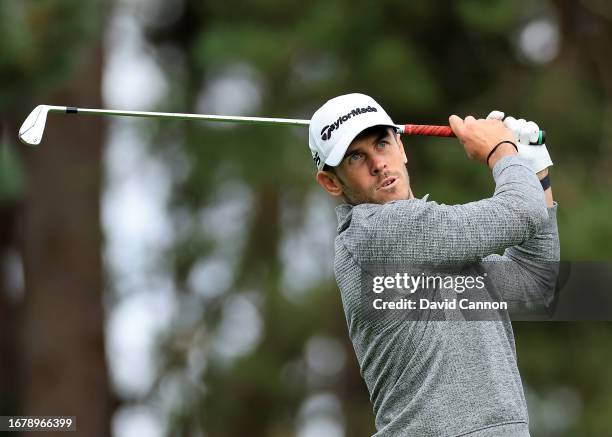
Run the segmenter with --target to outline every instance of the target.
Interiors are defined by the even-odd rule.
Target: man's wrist
[[[538,172],[537,171],[537,176],[539,180],[541,180],[547,176],[548,176],[549,172],[547,167],[546,169],[542,170]]]
[[[515,147],[512,142],[504,142],[500,144],[495,148],[489,156],[487,164],[491,170],[499,160],[506,156],[518,155],[518,153]]]

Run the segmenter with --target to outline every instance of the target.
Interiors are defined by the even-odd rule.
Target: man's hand
[[[512,133],[500,120],[494,119],[485,120],[481,119],[477,120],[471,116],[466,117],[464,120],[455,115],[450,115],[449,120],[451,128],[463,146],[469,158],[488,165],[492,169],[498,160],[505,156],[516,154],[516,150],[512,145],[507,143],[500,145],[490,158],[487,164],[487,158],[492,149],[498,144],[503,141],[510,141],[514,143],[516,141]]]
[[[535,142],[539,135],[539,128],[536,123],[522,119],[517,120],[513,117],[509,116],[504,119],[504,113],[500,111],[492,111],[487,117],[488,120],[503,120],[504,125],[510,129],[515,139],[518,148],[519,154],[528,164],[535,173],[539,173],[553,165],[551,158],[545,145],[529,145],[531,141]]]

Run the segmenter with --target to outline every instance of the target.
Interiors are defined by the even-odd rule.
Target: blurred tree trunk
[[[28,188],[24,203],[23,243],[26,292],[23,311],[23,349],[24,415],[67,415],[76,416],[78,434],[90,437],[110,435],[109,391],[105,355],[103,321],[100,210],[101,162],[104,128],[101,118],[64,115],[50,115],[41,147],[23,149],[28,177]],[[49,97],[48,103],[101,107],[102,48],[98,45],[90,51],[75,75],[62,90]]]
[[[19,209],[19,202],[15,200],[3,200],[0,206],[0,414],[5,415],[18,414],[19,395],[18,352],[18,325],[17,327],[19,305],[12,293],[24,291],[8,289],[18,284],[11,284],[8,260],[9,253],[16,250],[17,226],[16,222]]]

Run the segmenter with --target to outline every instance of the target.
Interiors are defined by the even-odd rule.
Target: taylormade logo
[[[342,123],[348,120],[353,116],[355,116],[369,112],[377,112],[376,108],[369,106],[364,108],[356,108],[351,111],[345,115],[341,116],[333,123],[329,125],[324,126],[321,131],[321,137],[323,141],[330,139],[333,131],[338,129]]]

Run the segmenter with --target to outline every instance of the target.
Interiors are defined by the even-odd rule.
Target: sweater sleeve
[[[549,308],[554,299],[556,281],[559,271],[560,247],[556,216],[557,204],[548,209],[548,218],[536,235],[519,245],[507,248],[502,256],[494,254],[483,259],[482,266],[499,294],[509,305],[513,316],[531,314]]]
[[[382,205],[364,204],[353,207],[350,225],[344,230],[343,243],[358,263],[375,263],[393,261],[404,263],[463,263],[480,261],[483,257],[520,244],[534,237],[548,220],[548,214],[541,186],[536,176],[518,156],[507,156],[498,161],[493,170],[496,187],[492,197],[478,201],[460,205],[444,205],[417,199],[395,201]]]

